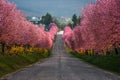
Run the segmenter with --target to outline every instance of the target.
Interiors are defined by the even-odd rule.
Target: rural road
[[[71,57],[70,55],[66,53],[64,46],[64,44],[63,40],[62,40],[60,35],[58,35],[53,49],[53,53],[52,57],[49,58],[41,62],[37,62],[39,63],[33,65],[30,67],[24,69],[8,76],[4,77],[4,79],[2,80],[120,80],[120,78],[116,75],[110,73],[96,68],[83,62],[76,58]]]

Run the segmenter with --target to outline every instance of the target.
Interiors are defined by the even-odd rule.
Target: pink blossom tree
[[[120,46],[120,4],[120,0],[97,0],[96,4],[88,4],[83,10],[81,25],[81,26],[76,27],[72,32],[69,28],[67,29],[65,28],[63,36],[62,36],[65,41],[66,42],[70,42],[71,39],[73,44],[74,44],[74,48],[79,50],[81,48],[86,50],[90,49],[94,49],[96,51],[94,52],[99,52],[103,50],[105,50],[106,51],[112,49],[110,48],[115,48],[116,53],[118,53],[116,48]],[[67,30],[69,31],[66,31]]]
[[[64,29],[64,33],[63,33],[62,37],[66,44],[69,48],[74,49],[74,44],[72,38],[71,40],[73,33],[72,29],[68,26],[67,25]]]
[[[18,8],[17,10],[15,5],[5,0],[0,0],[0,41],[3,45],[3,53],[4,51],[4,47],[5,43],[7,45],[15,45],[13,44],[22,45],[29,45],[35,47],[39,47],[49,49],[51,48],[53,43],[51,38],[50,34],[46,32],[42,29],[37,26],[32,24],[33,23],[28,22],[22,13],[18,10]],[[55,36],[55,32],[56,34],[58,29],[55,27],[52,29],[55,30],[54,34]],[[51,29],[51,33],[53,33],[52,31]]]
[[[84,41],[82,40],[83,38],[82,37],[82,33],[81,33],[83,29],[82,28],[81,26],[76,26],[73,30],[72,40],[73,40],[74,45],[74,49],[75,51],[80,50],[83,46]]]
[[[120,41],[119,34],[120,36],[120,31],[119,33],[120,27],[117,27],[120,25],[119,22],[120,19],[118,19],[120,15],[119,11],[120,11],[118,7],[120,6],[118,5],[117,4],[117,0],[108,0],[110,1],[104,0],[98,0],[96,4],[95,5],[91,5],[91,3],[89,6],[84,9],[83,18],[82,25],[87,27],[87,28],[91,34],[89,35],[93,35],[93,40],[89,41],[94,44],[90,46],[95,49],[97,51],[103,50],[107,50],[111,48],[111,44],[112,45],[115,43],[119,44],[118,42]]]
[[[55,23],[51,23],[49,26],[50,28],[49,33],[52,39],[53,40],[54,40],[56,35],[58,31],[58,28],[56,24]]]

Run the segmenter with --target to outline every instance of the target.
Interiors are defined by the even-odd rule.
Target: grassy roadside
[[[39,54],[35,53],[31,54],[27,54],[13,55],[0,55],[0,77],[11,72],[13,72],[19,69],[34,63],[38,61],[40,61],[50,56],[51,54],[51,52],[48,53],[44,55]]]
[[[81,59],[81,60],[96,66],[103,69],[114,73],[120,75],[120,55],[109,55],[105,56],[91,55],[93,56],[87,55],[81,55],[77,53],[73,52],[69,52],[70,55],[71,53],[71,55],[80,59]]]

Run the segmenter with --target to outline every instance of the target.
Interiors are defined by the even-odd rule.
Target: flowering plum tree
[[[73,33],[72,29],[68,26],[67,25],[64,29],[64,33],[63,33],[62,37],[66,44],[69,48],[74,49],[74,44],[72,39],[71,39],[73,35]]]
[[[83,9],[81,25],[76,27],[72,32],[67,26],[64,30],[64,32],[63,36],[62,36],[65,41],[65,42],[70,43],[70,40],[72,40],[73,45],[76,51],[82,48],[82,49],[86,50],[93,49],[96,51],[94,52],[99,52],[104,50],[105,51],[112,49],[110,48],[115,48],[116,53],[118,53],[116,47],[117,49],[120,45],[120,0],[97,0],[96,4],[89,4]],[[72,39],[69,39],[70,38]]]
[[[17,10],[15,5],[5,0],[0,0],[0,43],[3,44],[3,53],[4,51],[4,45],[10,45],[8,46],[15,45],[23,45],[23,46],[27,45],[35,47],[45,48],[46,49],[50,49],[52,46],[53,42],[52,40],[53,39],[56,34],[58,29],[56,25],[52,25],[51,29],[49,33],[44,31],[44,30],[35,25],[34,25],[26,20],[26,19],[22,13],[18,10],[18,8]],[[52,39],[51,40],[51,37],[52,35]]]
[[[58,28],[56,24],[55,23],[51,23],[49,26],[50,28],[49,33],[52,39],[53,41],[58,31]]]

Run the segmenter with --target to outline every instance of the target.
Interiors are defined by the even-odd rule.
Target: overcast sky
[[[8,1],[14,2],[17,6],[18,9],[23,10],[21,11],[27,15],[32,16],[40,16],[44,15],[48,12],[54,16],[57,16],[62,17],[60,16],[67,17],[71,17],[74,13],[78,15],[82,14],[81,13],[81,9],[85,7],[85,5],[92,2],[93,3],[95,3],[96,0],[10,0]]]

